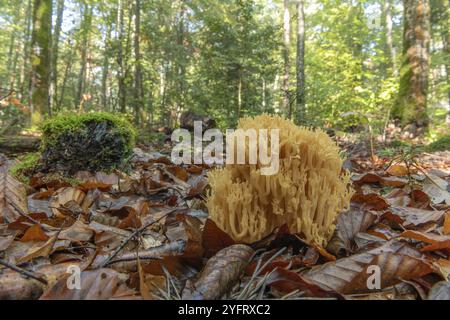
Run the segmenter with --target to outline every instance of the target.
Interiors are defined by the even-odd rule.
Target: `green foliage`
[[[444,136],[433,142],[426,147],[426,150],[430,152],[439,151],[450,151],[450,134],[448,134]]]

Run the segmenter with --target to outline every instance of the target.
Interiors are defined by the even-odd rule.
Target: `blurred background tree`
[[[448,29],[448,0],[177,0],[173,1],[149,0],[0,0],[0,39],[4,45],[0,47],[0,122],[3,132],[23,129],[49,115],[62,111],[80,112],[93,110],[127,113],[141,128],[176,127],[181,114],[186,111],[214,117],[221,127],[233,126],[239,117],[265,112],[283,114],[303,124],[341,129],[355,128],[356,115],[365,115],[375,132],[382,133],[390,120],[397,120],[403,126],[429,127],[428,135],[438,135],[448,129],[448,115],[450,106]]]

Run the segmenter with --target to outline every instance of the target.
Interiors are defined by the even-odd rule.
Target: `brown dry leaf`
[[[219,299],[227,293],[238,280],[245,269],[254,253],[254,250],[249,246],[240,244],[236,244],[224,249],[219,252],[207,262],[197,281],[188,283],[182,293],[182,298],[192,300],[192,299],[209,300]]]
[[[58,208],[63,207],[68,203],[72,201],[77,203],[80,207],[86,195],[83,191],[77,188],[72,187],[63,188],[58,190],[53,197],[51,202],[52,210],[55,216],[65,216]]]
[[[390,241],[384,245],[372,250],[318,266],[301,275],[308,280],[312,281],[325,288],[331,289],[344,294],[351,293],[363,293],[372,291],[367,287],[367,281],[369,277],[374,272],[368,272],[368,268],[373,265],[380,267],[381,285],[381,290],[400,282],[400,279],[407,280],[416,278],[430,273],[434,270],[429,263],[424,260],[419,252],[397,241]]]
[[[440,224],[444,215],[444,211],[437,211],[425,210],[416,208],[408,207],[403,207],[391,206],[391,213],[401,218],[404,222],[404,227],[409,228],[419,227],[423,225]]]
[[[20,241],[24,242],[35,241],[47,241],[49,238],[46,234],[42,229],[42,227],[38,224],[36,224],[27,229],[27,230],[23,236],[22,237]]]
[[[313,282],[306,279],[297,273],[281,268],[277,268],[269,277],[267,284],[269,286],[282,294],[288,294],[296,290],[304,292],[304,296],[311,297],[321,297],[319,298],[329,297],[342,298],[342,296],[336,292],[332,290],[325,289],[319,286]]]
[[[94,231],[86,224],[78,220],[77,221],[68,228],[67,228],[60,232],[58,239],[67,240],[78,242],[86,242],[90,240],[94,234]]]
[[[441,274],[444,279],[449,280],[450,280],[450,260],[439,258],[435,263]]]
[[[17,263],[19,264],[30,261],[35,258],[40,257],[46,257],[50,255],[54,251],[67,248],[70,244],[70,241],[64,240],[57,241],[57,232],[52,237],[48,239],[45,243],[34,246],[29,249],[26,254],[18,258]]]
[[[361,194],[363,193],[356,193],[352,196],[351,201],[359,203],[364,204],[366,205],[367,209],[371,209],[377,211],[386,210],[389,206],[388,202],[382,197],[379,195],[375,193]]]
[[[7,249],[11,245],[14,240],[15,236],[15,234],[10,234],[12,235],[4,236],[0,236],[0,252],[1,252]]]
[[[176,214],[173,219],[167,219],[166,224],[167,232],[166,230],[166,235],[169,240],[173,242],[178,240],[182,240],[186,243],[186,247],[183,256],[187,258],[199,259],[203,256],[202,237],[201,228],[202,222],[198,218],[194,217],[184,214]]]
[[[45,292],[43,294],[40,298],[42,300],[101,300],[119,298],[132,298],[136,295],[135,291],[127,287],[126,282],[128,276],[111,269],[105,268],[81,272],[81,289],[77,290],[69,289],[67,285],[68,276],[59,280]]]
[[[450,299],[450,282],[448,281],[443,281],[436,283],[430,291],[428,296],[428,300],[444,300],[449,301]]]
[[[126,218],[122,220],[118,226],[118,228],[125,229],[129,228],[133,229],[140,228],[142,225],[142,223],[140,219],[137,215],[135,210],[131,209],[131,210]]]
[[[188,175],[187,171],[183,168],[177,165],[166,166],[167,171],[168,171],[178,179],[179,179],[185,182],[188,180]]]
[[[218,227],[211,219],[207,219],[204,226],[203,230],[202,239],[202,243],[204,250],[204,255],[207,259],[211,257],[221,250],[232,245],[236,243],[229,235]]]
[[[141,264],[139,257],[139,255],[137,255],[137,264],[139,279],[139,290],[144,300],[154,300],[154,298],[152,294],[150,293],[150,289],[146,282],[145,274],[143,272]]]
[[[430,197],[424,192],[421,190],[416,189],[411,191],[410,196],[411,200],[410,198],[409,206],[411,207],[424,209],[429,208],[431,201]]]
[[[202,194],[205,188],[208,184],[208,180],[205,176],[199,175],[189,180],[188,182],[191,186],[187,194],[187,196],[192,197]]]
[[[393,176],[399,177],[403,177],[408,175],[408,170],[405,166],[397,164],[393,164],[395,165],[391,165],[385,172]]]
[[[340,214],[337,219],[336,229],[331,240],[329,242],[327,246],[327,250],[336,255],[340,256],[344,253],[353,253],[355,248],[354,238],[358,233],[367,231],[377,219],[377,215],[367,210],[362,210],[360,206],[352,205],[348,211]]]
[[[449,233],[450,235],[450,211],[449,211],[445,213],[444,223],[443,230],[444,234],[448,235]]]
[[[428,174],[424,184],[423,185],[423,190],[431,199],[434,204],[438,204],[443,202],[450,206],[450,193],[447,188],[448,188],[448,183],[444,180],[435,175],[431,174]]]
[[[435,234],[422,232],[411,230],[407,230],[405,231],[399,235],[399,237],[411,239],[424,242],[430,244],[434,244],[447,241],[450,240],[450,236],[443,236]]]
[[[112,184],[108,184],[100,182],[86,182],[79,185],[78,186],[82,191],[87,192],[91,190],[98,189],[101,191],[106,192],[110,190],[112,186]]]
[[[384,186],[398,187],[402,187],[406,185],[408,181],[409,180],[397,177],[383,177],[377,174],[373,173],[364,173],[366,174],[356,175],[351,178],[353,182],[358,185],[367,184],[372,184],[377,183]]]
[[[22,215],[28,214],[28,206],[26,190],[24,186],[11,175],[9,174],[6,166],[0,166],[0,216],[3,220],[8,222],[12,222]]]

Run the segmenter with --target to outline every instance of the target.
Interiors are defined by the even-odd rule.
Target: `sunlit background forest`
[[[0,134],[14,133],[33,126],[39,119],[62,112],[106,111],[127,114],[141,128],[177,127],[181,113],[188,111],[213,117],[221,128],[235,125],[238,118],[264,112],[282,114],[301,124],[343,130],[367,123],[375,133],[382,134],[391,121],[402,127],[426,128],[421,132],[429,141],[442,136],[448,128],[450,94],[448,81],[449,65],[449,6],[446,0],[198,0],[52,0],[0,0],[0,100]]]

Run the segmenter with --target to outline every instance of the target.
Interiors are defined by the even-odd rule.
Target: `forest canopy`
[[[2,102],[0,112],[1,133],[13,132],[39,122],[41,118],[64,111],[105,111],[126,113],[141,127],[176,127],[181,114],[186,111],[210,115],[223,127],[236,124],[240,117],[259,114],[263,112],[281,114],[307,125],[342,128],[368,122],[380,134],[391,119],[397,119],[401,125],[431,126],[432,139],[445,128],[449,105],[448,62],[448,2],[444,0],[349,0],[294,1],[270,0],[179,0],[170,2],[157,0],[46,0],[4,1],[0,5],[0,38],[3,44],[0,49],[0,82]],[[413,77],[417,70],[422,77]]]

